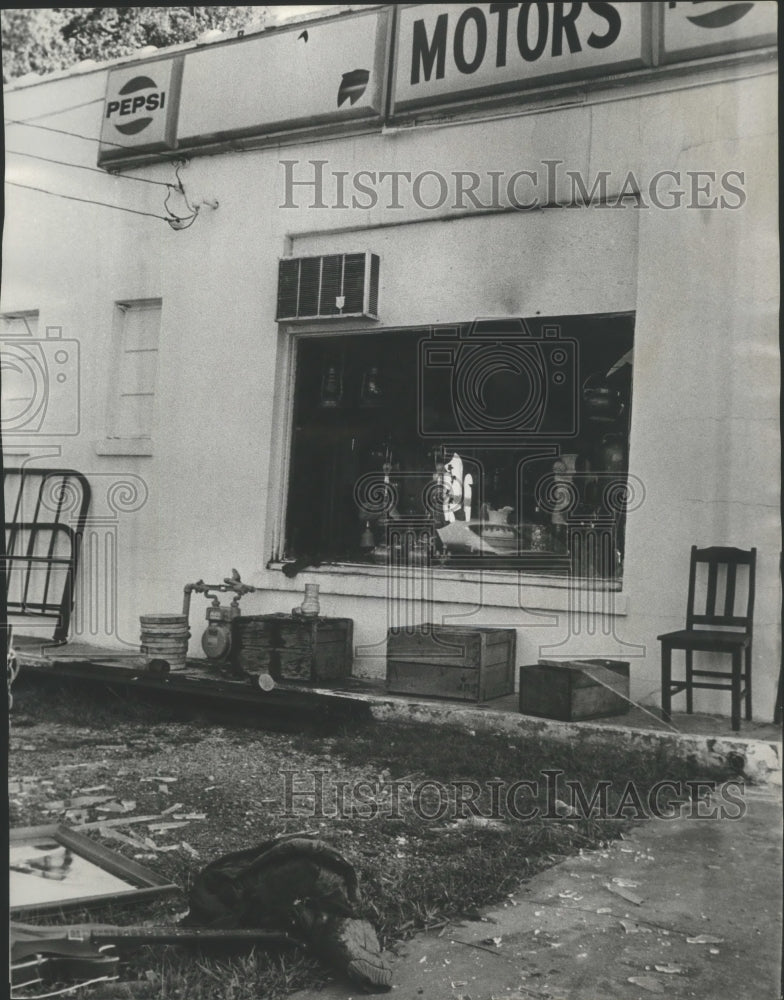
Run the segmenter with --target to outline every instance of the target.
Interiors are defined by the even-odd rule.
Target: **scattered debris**
[[[132,812],[136,809],[136,800],[113,800],[105,803],[96,807],[98,812],[107,812],[119,814],[124,814]]]
[[[496,948],[487,946],[483,944],[455,939],[450,939],[450,943],[457,944],[478,949],[497,956],[501,954]]]
[[[506,832],[509,827],[507,822],[503,820],[489,817],[470,815],[466,817],[458,819],[440,828],[441,832],[470,828],[477,829],[482,829],[494,832],[501,833]]]
[[[131,816],[118,817],[113,819],[106,819],[89,822],[84,822],[74,827],[80,830],[95,829],[102,827],[114,827],[118,826],[123,827],[132,824],[137,824],[153,822],[163,819],[161,814],[153,815]]]
[[[73,809],[67,809],[65,812],[65,819],[70,823],[78,825],[85,825],[89,817],[89,813],[87,809],[75,808]]]
[[[107,759],[102,759],[98,761],[55,765],[54,771],[87,768],[97,768],[107,764]]]
[[[627,981],[632,984],[640,987],[650,992],[660,994],[665,992],[664,988],[660,982],[653,977],[649,976],[631,976]]]
[[[102,826],[97,829],[102,837],[120,842],[140,849],[148,849],[149,845],[144,840],[127,833],[123,833],[118,830]]]
[[[670,963],[665,964],[655,964],[654,968],[657,972],[669,974],[681,974],[684,970],[682,966]]]
[[[724,939],[708,934],[700,934],[695,936],[686,938],[687,944],[722,944]]]
[[[605,888],[617,895],[636,905],[641,905],[643,901],[642,897],[639,896],[628,889],[622,887],[611,883],[604,883]]]
[[[72,797],[70,805],[75,808],[80,808],[99,805],[111,800],[115,797],[111,795],[96,796],[94,795],[81,795]]]

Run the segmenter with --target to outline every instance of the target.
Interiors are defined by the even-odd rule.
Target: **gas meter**
[[[209,660],[217,664],[226,662],[230,656],[232,640],[232,623],[240,614],[239,600],[246,593],[254,592],[255,588],[241,582],[240,576],[237,570],[232,570],[232,577],[224,579],[222,584],[210,585],[201,580],[185,586],[184,593],[183,613],[189,616],[190,606],[190,597],[192,592],[202,593],[212,601],[206,610],[205,617],[208,623],[201,640],[202,649]],[[221,605],[218,594],[232,592],[234,596],[229,605]]]

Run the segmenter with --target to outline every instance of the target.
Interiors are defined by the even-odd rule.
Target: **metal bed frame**
[[[74,470],[31,467],[4,469],[6,551],[3,562],[6,579],[7,609],[10,614],[33,618],[56,618],[53,641],[59,645],[67,641],[75,597],[75,586],[81,542],[91,498],[90,484],[84,475]],[[62,590],[52,576],[56,569],[63,573]],[[11,585],[17,578],[20,584],[13,590]]]

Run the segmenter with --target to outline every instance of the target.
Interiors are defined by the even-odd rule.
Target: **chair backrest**
[[[687,629],[695,626],[718,627],[730,627],[744,630],[748,635],[752,634],[755,583],[756,549],[744,550],[732,547],[712,547],[701,549],[692,545],[691,554],[687,617]],[[745,588],[745,606],[738,592],[739,577],[741,577],[741,594]],[[704,577],[704,605],[701,601]],[[704,569],[698,581],[698,569]],[[746,573],[741,567],[749,567]],[[736,614],[736,606],[742,612]],[[701,591],[698,599],[698,585]]]

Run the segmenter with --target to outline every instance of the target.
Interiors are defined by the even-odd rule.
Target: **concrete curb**
[[[734,736],[701,735],[618,726],[600,725],[589,722],[564,722],[538,718],[510,712],[494,711],[449,703],[396,698],[382,695],[341,691],[341,697],[354,699],[369,705],[373,718],[379,721],[407,722],[431,725],[453,725],[485,732],[492,732],[515,736],[535,736],[560,742],[573,742],[579,738],[598,748],[616,745],[621,741],[644,750],[654,751],[663,743],[675,754],[705,767],[725,769],[757,785],[782,786],[782,745],[773,742]],[[335,692],[327,689],[315,689],[327,697]]]

